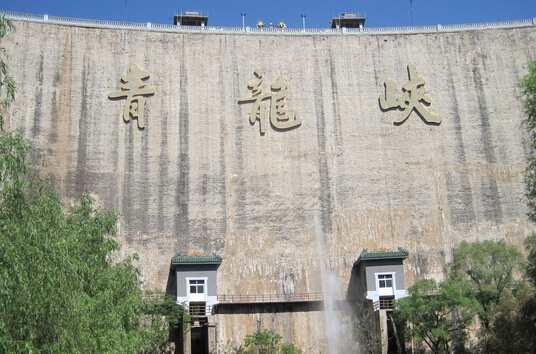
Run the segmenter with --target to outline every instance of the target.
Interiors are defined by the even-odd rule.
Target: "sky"
[[[104,20],[166,24],[173,24],[173,15],[188,11],[208,11],[208,26],[241,27],[243,17],[246,26],[255,26],[260,19],[267,24],[283,22],[290,28],[302,28],[304,19],[307,28],[328,28],[332,17],[345,12],[366,13],[365,27],[394,27],[460,24],[505,21],[536,18],[536,0],[363,0],[359,1],[341,0],[263,0],[232,0],[85,0],[0,0],[0,10],[41,15],[45,14],[65,17]]]

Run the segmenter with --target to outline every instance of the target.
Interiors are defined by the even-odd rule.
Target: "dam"
[[[20,130],[44,152],[46,165],[40,167],[69,206],[88,191],[101,208],[119,213],[118,237],[121,258],[137,252],[144,288],[164,290],[181,298],[181,290],[191,295],[191,303],[212,305],[208,322],[198,321],[201,353],[218,344],[237,343],[258,329],[273,329],[308,353],[323,353],[325,348],[322,310],[323,292],[321,269],[324,264],[338,280],[339,294],[364,294],[367,289],[353,288],[352,274],[358,260],[368,260],[367,251],[380,260],[385,250],[395,250],[395,259],[402,259],[405,288],[424,277],[441,279],[443,267],[460,241],[505,240],[521,249],[524,240],[535,228],[528,218],[523,179],[530,138],[522,125],[524,115],[517,82],[528,73],[526,64],[536,59],[536,32],[535,19],[507,23],[380,29],[355,28],[311,29],[189,27],[149,24],[126,25],[102,21],[59,19],[49,16],[6,13],[17,29],[1,40],[11,58],[6,62],[19,90],[4,125],[9,130]],[[317,247],[316,217],[322,234],[322,247]],[[189,344],[194,353],[196,337]],[[390,278],[377,278],[387,284]]]

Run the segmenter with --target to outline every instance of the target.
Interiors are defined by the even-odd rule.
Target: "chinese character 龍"
[[[261,135],[266,132],[265,106],[264,101],[270,100],[269,112],[270,122],[274,128],[282,130],[301,125],[303,119],[295,113],[293,118],[286,113],[285,104],[285,94],[287,87],[287,81],[285,77],[280,77],[270,86],[273,92],[266,93],[262,93],[262,85],[264,74],[263,69],[258,68],[253,72],[258,79],[248,83],[248,88],[252,89],[252,97],[244,98],[238,100],[239,103],[248,102],[254,102],[253,106],[250,112],[250,121],[252,125],[259,119]]]

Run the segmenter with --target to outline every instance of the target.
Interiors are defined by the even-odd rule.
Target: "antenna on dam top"
[[[410,0],[410,7],[411,21],[411,25],[414,26],[413,15],[413,10],[412,6],[413,0]]]

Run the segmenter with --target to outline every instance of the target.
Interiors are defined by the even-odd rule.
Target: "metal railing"
[[[203,316],[212,315],[213,313],[213,306],[201,305],[189,305],[184,307],[186,313],[192,316]]]
[[[394,310],[395,299],[393,298],[387,298],[383,299],[379,299],[379,301],[374,302],[373,305],[374,311],[383,310]]]
[[[255,34],[315,35],[358,34],[393,34],[416,33],[444,32],[498,28],[507,28],[531,26],[536,25],[536,18],[523,20],[470,24],[402,27],[368,28],[341,28],[337,29],[327,28],[323,29],[307,28],[279,28],[233,27],[189,26],[160,24],[124,22],[83,19],[79,19],[45,15],[36,15],[4,11],[0,11],[0,15],[12,19],[89,27],[149,30],[169,32],[232,33]]]
[[[218,295],[218,302],[224,304],[253,303],[267,303],[290,302],[303,302],[324,301],[324,297],[322,293],[297,293],[295,294],[267,294],[245,295]],[[345,299],[345,293],[339,293],[335,295],[335,300],[341,300]]]
[[[165,298],[165,294],[162,294],[154,293],[152,294],[146,294],[142,295],[142,297],[144,300],[151,301],[157,303],[163,303]]]

